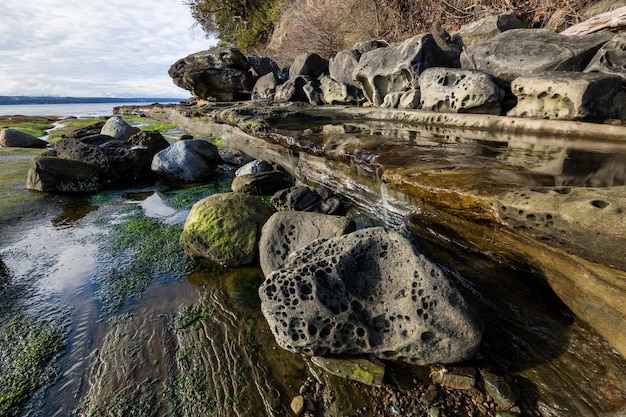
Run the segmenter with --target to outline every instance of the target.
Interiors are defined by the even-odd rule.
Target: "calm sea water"
[[[114,107],[124,105],[146,105],[152,103],[142,102],[124,102],[122,103],[83,103],[61,104],[33,104],[11,105],[0,105],[0,116],[5,115],[45,116],[49,116],[68,117],[73,116],[77,117],[94,116],[108,116],[112,115]],[[178,102],[178,99],[170,102],[171,103]]]

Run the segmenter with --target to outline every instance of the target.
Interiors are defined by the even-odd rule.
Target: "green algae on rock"
[[[262,227],[271,214],[271,210],[259,199],[243,193],[222,193],[205,198],[194,205],[185,223],[184,229],[180,237],[180,242],[188,256],[193,257],[206,258],[224,266],[230,267],[244,265],[250,263],[257,253],[257,247]]]

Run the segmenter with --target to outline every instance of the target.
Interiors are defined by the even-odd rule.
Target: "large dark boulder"
[[[543,29],[515,29],[506,31],[495,37],[466,49],[466,53],[461,54],[461,66],[465,69],[477,69],[495,76],[500,85],[507,85],[516,78],[547,71],[583,71],[597,51],[607,42],[611,39],[612,35],[607,33],[598,33],[582,36],[568,36],[559,34]]]
[[[296,57],[294,61],[290,67],[289,76],[291,78],[301,75],[309,76],[315,78],[323,74],[328,70],[329,62],[325,59],[315,53],[304,53]]]
[[[178,61],[171,66],[168,72],[175,85],[189,91],[196,97],[202,99],[214,99],[220,101],[230,101],[242,99],[249,99],[255,79],[250,69],[250,64],[245,56],[237,48],[219,47],[205,51],[194,53]]]
[[[37,148],[45,148],[48,146],[48,142],[31,135],[12,128],[8,128],[0,130],[0,146],[5,147]]]
[[[382,228],[371,228],[327,240],[317,240],[289,256],[282,268],[270,274],[259,289],[262,311],[279,346],[296,353],[310,355],[346,354],[371,355],[382,359],[397,360],[420,364],[447,363],[462,361],[472,357],[480,345],[482,334],[482,326],[460,293],[452,284],[442,269],[417,252],[411,241],[397,231],[387,231]]]
[[[31,159],[31,166],[28,172],[26,187],[31,190],[55,193],[59,192],[82,193],[95,192],[102,188],[99,177],[101,172],[98,166],[89,163],[67,159],[45,156]]]

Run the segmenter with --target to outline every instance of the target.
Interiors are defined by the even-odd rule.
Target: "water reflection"
[[[521,178],[523,185],[608,187],[626,184],[626,142],[572,139],[561,136],[543,136],[498,134],[486,131],[395,122],[369,121],[365,122],[345,121],[328,124],[292,125],[286,124],[278,126],[280,135],[293,138],[296,147],[312,150],[314,154],[343,160],[350,159],[358,163],[383,166],[388,169],[440,167],[447,165],[451,167],[472,166],[497,173],[503,170],[516,173],[516,185]],[[495,176],[496,181],[505,185],[511,178]],[[550,178],[549,184],[544,180]]]

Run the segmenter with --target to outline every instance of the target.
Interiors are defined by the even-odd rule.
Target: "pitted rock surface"
[[[379,228],[369,228],[325,241],[318,240],[290,255],[283,268],[270,274],[259,289],[262,311],[279,345],[288,350],[301,354],[321,356],[332,354],[368,354],[383,359],[399,360],[419,364],[458,362],[472,357],[481,343],[482,329],[464,298],[453,286],[441,268],[416,252],[412,243],[400,233]]]
[[[622,82],[626,84],[626,34],[620,33],[622,34],[617,34],[608,42],[600,48],[585,70],[585,72],[597,72],[614,75],[618,75],[622,78]]]
[[[421,108],[425,110],[460,113],[467,112],[494,114],[499,115],[501,111],[500,100],[503,93],[488,74],[475,70],[466,70],[450,68],[431,68],[424,71],[419,78],[419,82],[421,98]]]
[[[445,65],[446,57],[431,35],[418,35],[403,42],[384,48],[375,49],[362,55],[353,75],[362,88],[365,96],[375,106],[379,106],[384,103],[384,98],[388,93],[404,91],[413,88],[417,88],[419,75],[427,68],[435,66]]]
[[[309,244],[315,239],[329,239],[355,231],[355,223],[344,216],[333,216],[317,213],[290,211],[281,211],[273,214],[263,227],[259,244],[260,260],[261,267],[266,277],[270,273],[282,267],[289,254]]]
[[[518,99],[516,107],[508,112],[507,116],[531,117],[549,119],[574,120],[596,120],[610,118],[623,118],[626,112],[626,102],[624,94],[621,90],[622,79],[618,76],[600,73],[562,72],[551,71],[517,78],[511,83],[511,89]]]

